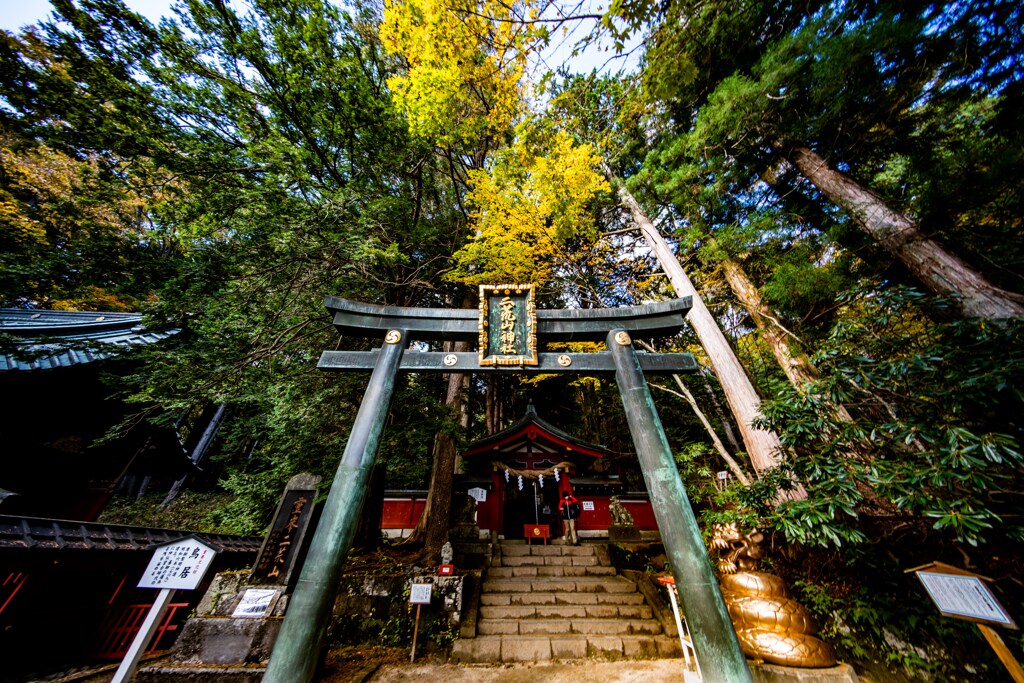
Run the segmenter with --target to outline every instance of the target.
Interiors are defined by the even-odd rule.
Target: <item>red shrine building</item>
[[[467,493],[477,500],[476,523],[480,530],[509,539],[526,538],[561,538],[562,532],[558,509],[561,497],[568,491],[580,500],[583,510],[577,527],[582,537],[605,537],[611,521],[609,499],[617,496],[640,530],[656,531],[656,524],[646,492],[626,492],[619,477],[597,471],[606,451],[605,447],[581,440],[541,419],[531,403],[524,416],[506,429],[471,444],[462,454],[464,474],[457,479],[456,490]],[[420,497],[411,492],[393,492],[386,496],[382,528],[396,533],[414,527],[423,509],[425,491]]]

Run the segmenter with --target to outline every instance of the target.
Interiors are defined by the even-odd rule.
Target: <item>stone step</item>
[[[553,566],[579,566],[583,567],[602,566],[610,566],[610,563],[602,563],[601,558],[595,555],[569,556],[554,555],[550,556],[540,556],[524,555],[522,556],[504,556],[497,559],[493,566],[502,567],[530,567]]]
[[[484,580],[482,586],[483,593],[631,593],[637,591],[635,583],[619,576],[597,577],[585,577],[577,577],[497,578]]]
[[[608,553],[605,544],[589,544],[576,546],[559,544],[543,545],[508,544],[502,543],[500,547],[501,554],[508,557],[515,556],[596,556]]]
[[[480,606],[576,605],[641,605],[645,603],[644,595],[638,592],[620,593],[580,593],[576,592],[570,593],[498,593],[482,593],[480,597]]]
[[[479,619],[511,620],[516,619],[546,619],[597,618],[620,619],[652,619],[652,609],[645,604],[627,605],[554,605],[480,606],[479,611]]]
[[[572,635],[545,637],[514,635],[482,635],[472,639],[459,639],[453,644],[452,661],[469,663],[548,661],[554,659],[579,659],[588,657],[617,658],[675,658],[683,656],[678,639],[657,635],[618,636]]]
[[[535,619],[482,619],[478,621],[477,630],[479,635],[526,635],[543,636],[576,635],[625,636],[632,635],[656,635],[663,632],[660,623],[652,619],[620,619],[598,618],[562,619]]]
[[[486,571],[489,578],[556,577],[603,576],[613,576],[617,573],[615,568],[611,566],[534,566],[500,567],[493,566]]]

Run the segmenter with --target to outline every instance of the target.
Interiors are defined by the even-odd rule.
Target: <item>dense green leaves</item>
[[[85,202],[80,186],[105,173],[123,186],[142,187],[135,204],[152,236],[179,247],[163,255],[163,278],[141,281],[135,289],[152,298],[151,317],[184,330],[168,346],[146,350],[143,364],[131,384],[131,398],[147,411],[159,405],[168,419],[197,404],[224,403],[229,407],[216,468],[236,497],[222,516],[239,531],[253,532],[265,521],[283,481],[300,470],[331,476],[360,396],[362,382],[316,371],[318,353],[339,343],[321,302],[329,294],[403,305],[442,302],[448,294],[438,278],[465,228],[456,185],[430,146],[409,137],[404,119],[393,109],[384,84],[393,67],[376,38],[373,13],[356,7],[349,15],[322,1],[254,2],[240,10],[215,0],[187,2],[178,17],[155,27],[112,0],[57,5],[64,20],[19,40],[7,35],[3,57],[12,67],[3,84],[4,114],[13,130],[49,141],[50,157],[81,168],[58,200]],[[422,487],[426,460],[438,423],[436,397],[441,387],[431,381],[404,390],[396,484]],[[112,278],[115,250],[108,250],[106,262],[79,237],[75,253]],[[46,237],[33,224],[20,233],[28,244]],[[139,234],[119,225],[103,226],[107,234]],[[68,222],[70,214],[37,205]],[[66,253],[53,259],[74,268]],[[29,187],[6,180],[8,191]]]
[[[793,541],[824,543],[839,541],[837,528],[858,536],[858,507],[870,514],[878,513],[876,495],[889,504],[896,514],[920,521],[970,544],[1005,536],[1021,537],[1022,529],[1016,514],[1024,458],[1012,415],[1022,414],[1024,389],[1020,384],[1024,363],[1020,347],[1022,331],[1019,322],[993,325],[971,322],[930,323],[919,307],[925,300],[911,292],[898,289],[855,296],[845,302],[831,336],[813,358],[823,375],[821,380],[769,403],[765,408],[766,420],[797,453],[790,463],[796,473],[808,483],[813,499],[780,511],[781,527]],[[842,404],[855,414],[852,422],[837,420],[828,406]]]

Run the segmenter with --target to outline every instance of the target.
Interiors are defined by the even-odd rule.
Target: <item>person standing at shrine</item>
[[[581,507],[579,501],[573,496],[569,492],[565,492],[559,509],[563,520],[563,544],[567,544],[571,541],[574,546],[579,544],[576,526],[576,520],[580,517],[581,511]]]

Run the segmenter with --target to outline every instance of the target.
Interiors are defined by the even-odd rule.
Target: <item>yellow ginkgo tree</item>
[[[406,114],[411,132],[446,148],[493,149],[507,136],[515,120],[524,111],[523,80],[529,51],[543,38],[544,32],[523,19],[534,15],[533,1],[507,3],[496,0],[387,0],[379,33],[385,47],[405,60],[407,67],[403,73],[390,77],[387,82],[398,108]],[[477,166],[482,165],[482,154],[477,154]]]
[[[404,69],[387,80],[396,107],[405,114],[410,132],[436,146],[458,192],[464,191],[469,221],[466,244],[454,254],[454,267],[447,279],[467,285],[503,282],[546,282],[552,278],[563,242],[584,230],[587,205],[594,193],[609,186],[595,169],[598,160],[588,146],[576,147],[569,136],[522,122],[528,112],[526,74],[528,55],[547,35],[536,23],[535,0],[507,3],[497,0],[386,0],[379,35],[386,48],[404,61]],[[423,540],[424,556],[435,559],[446,537],[457,448],[451,432],[442,429],[434,440],[430,489],[423,515],[410,540]],[[464,427],[469,419],[465,398],[468,376],[450,374],[445,401],[453,419]],[[473,305],[473,291],[465,287],[462,307]],[[463,342],[454,342],[447,350],[465,350]],[[488,387],[488,397],[496,395],[492,384]]]
[[[452,280],[472,285],[499,282],[532,282],[540,284],[550,281],[555,274],[563,245],[571,238],[597,238],[598,234],[587,206],[599,191],[610,191],[609,184],[597,169],[600,159],[589,145],[576,145],[568,134],[558,131],[546,136],[538,145],[533,135],[521,134],[514,143],[498,152],[489,168],[472,170],[469,174],[470,190],[467,197],[472,207],[471,220],[476,231],[474,237],[454,255],[457,267],[447,276]]]

